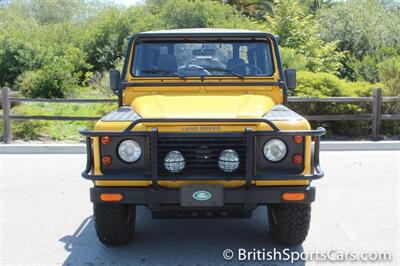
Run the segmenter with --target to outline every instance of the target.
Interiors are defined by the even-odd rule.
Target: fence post
[[[10,114],[11,106],[9,98],[10,89],[6,87],[5,87],[1,89],[2,93],[2,100],[3,120],[3,130],[4,134],[3,135],[4,143],[6,144],[10,144],[12,140],[11,132],[11,128],[10,117],[9,119]]]
[[[373,90],[373,97],[372,116],[372,139],[378,139],[379,137],[380,132],[381,116],[382,94],[382,90],[379,88]]]

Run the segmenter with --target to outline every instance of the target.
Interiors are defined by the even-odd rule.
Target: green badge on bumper
[[[211,193],[207,191],[201,190],[202,191],[198,191],[194,192],[192,196],[193,198],[194,199],[198,201],[204,201],[208,200],[212,197]]]

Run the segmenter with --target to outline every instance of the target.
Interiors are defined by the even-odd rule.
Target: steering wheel
[[[179,73],[181,71],[201,71],[206,75],[211,75],[211,73],[205,68],[199,65],[192,64],[188,63],[190,64],[187,64],[183,66],[179,69]]]
[[[238,68],[244,66],[250,69],[254,69],[256,72],[256,74],[261,74],[263,73],[257,66],[246,63],[240,63],[238,64],[237,64],[229,68],[231,70],[237,69]]]

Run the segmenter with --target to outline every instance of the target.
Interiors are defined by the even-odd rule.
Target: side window
[[[273,60],[271,54],[270,47],[269,43],[268,45],[262,44],[253,44],[249,50],[248,54],[249,60],[249,64],[252,65],[256,66],[258,70],[258,74],[254,72],[254,74],[263,75],[269,75],[273,73]]]
[[[271,47],[272,46],[268,45],[266,47],[266,69],[267,67],[266,72],[268,74],[272,74],[273,72],[273,66],[274,64],[273,59],[271,53],[272,55]]]
[[[136,76],[140,74],[140,68],[142,67],[143,63],[143,46],[139,44],[136,48],[135,51],[133,59],[133,63],[132,66],[139,66],[134,68],[134,73],[132,73]]]
[[[258,74],[263,74],[267,72],[266,65],[266,50],[265,45],[261,45],[258,44],[254,45],[255,55],[255,64],[261,72],[261,73]]]
[[[138,44],[136,48],[134,60],[134,65],[138,66],[134,70],[134,75],[147,76],[152,76],[153,74],[144,70],[149,70],[157,68],[159,61],[160,56],[169,54],[169,47],[165,44],[160,43],[158,44]]]

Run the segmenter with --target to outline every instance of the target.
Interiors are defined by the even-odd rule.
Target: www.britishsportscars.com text
[[[335,249],[331,249],[324,251],[318,251],[314,252],[306,251],[294,251],[287,248],[282,250],[274,248],[269,250],[267,249],[249,249],[239,248],[235,250],[229,249],[225,249],[222,253],[223,258],[228,261],[236,259],[238,261],[289,261],[293,263],[300,260],[302,261],[335,262],[379,262],[392,261],[392,254],[388,251],[365,251],[361,252],[349,251],[342,251]]]

